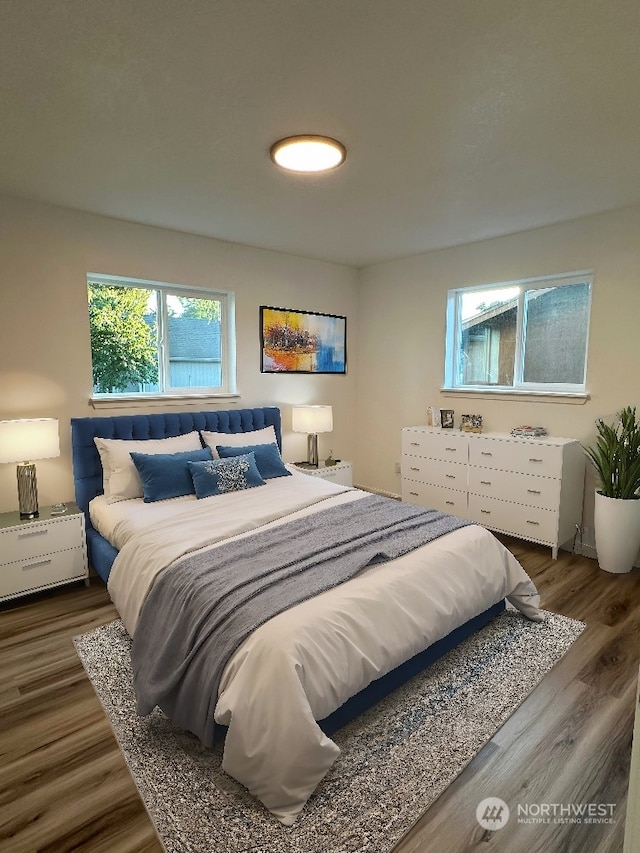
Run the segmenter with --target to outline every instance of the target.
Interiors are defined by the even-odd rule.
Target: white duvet
[[[489,532],[474,524],[448,534],[388,564],[378,564],[357,577],[271,619],[243,642],[227,664],[220,685],[214,719],[227,727],[222,768],[249,789],[283,823],[292,824],[321,779],[339,755],[338,746],[316,725],[356,692],[504,597],[531,619],[540,619],[537,590],[513,555]],[[133,637],[145,597],[158,573],[188,552],[201,548],[212,548],[231,537],[250,535],[265,525],[273,526],[335,504],[361,499],[366,493],[295,472],[292,477],[269,480],[266,486],[201,500],[183,499],[148,505],[139,500],[116,504],[116,515],[106,519],[98,498],[91,515],[101,533],[109,528],[120,550],[112,569],[107,587],[129,633]]]

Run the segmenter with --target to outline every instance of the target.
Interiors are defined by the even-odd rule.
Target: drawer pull
[[[419,472],[421,469],[418,467],[412,467],[414,466],[410,467],[410,470],[413,471]]]
[[[47,565],[51,563],[51,559],[46,559],[37,562],[26,565],[24,565],[21,567],[23,571],[41,567]]]
[[[483,456],[487,456],[489,457],[493,455],[492,452],[486,451],[481,451],[481,455]]]
[[[47,535],[49,531],[47,527],[42,528],[18,534],[18,539],[22,539],[31,538],[37,536]]]
[[[490,486],[491,484],[491,482],[489,481],[481,481],[479,482],[483,485]]]
[[[532,525],[539,526],[539,522],[537,521],[531,520],[527,520],[526,523]]]
[[[481,509],[481,513],[483,514],[487,514],[487,515],[491,514],[491,511],[485,509]]]
[[[410,445],[415,447],[419,447],[420,445],[420,443],[418,442],[410,442]]]
[[[455,475],[447,474],[445,475],[447,479],[456,479],[456,477]]]
[[[527,488],[527,492],[530,494],[540,495],[541,494],[540,490],[528,489]]]
[[[447,500],[446,499],[445,504],[450,506],[454,506],[456,504],[453,501]]]
[[[416,492],[411,491],[411,492],[408,493],[412,496],[416,496],[417,498],[418,494],[417,492]]]
[[[543,461],[543,459],[537,458],[529,458],[529,462],[536,463],[542,463]]]
[[[449,452],[457,452],[457,448],[455,447],[445,447],[445,450]]]

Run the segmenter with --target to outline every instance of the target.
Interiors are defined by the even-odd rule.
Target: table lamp
[[[333,428],[332,409],[331,405],[299,405],[292,408],[292,431],[308,433],[308,458],[305,464],[311,467],[318,467],[318,433],[325,432],[331,432]]]
[[[17,463],[17,472],[18,494],[20,517],[25,519],[39,517],[36,468],[33,460],[56,457],[60,455],[58,424],[58,419],[44,418],[0,421],[0,463]]]

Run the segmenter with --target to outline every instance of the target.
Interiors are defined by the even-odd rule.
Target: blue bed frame
[[[281,420],[280,411],[276,406],[225,411],[173,413],[143,415],[76,418],[71,419],[72,449],[76,502],[85,513],[88,556],[90,565],[106,583],[117,552],[92,526],[88,510],[90,500],[103,492],[102,466],[93,437],[130,440],[160,439],[185,434],[195,430],[203,430],[230,433],[248,432],[270,426],[274,427],[279,447],[282,448]],[[322,729],[329,735],[387,695],[486,624],[505,608],[503,599],[486,610],[368,686],[319,723]]]
[[[93,528],[89,515],[89,502],[95,497],[103,493],[103,475],[101,461],[94,441],[95,437],[110,439],[135,440],[160,439],[181,435],[197,430],[202,430],[226,433],[242,433],[273,426],[279,447],[282,447],[280,411],[276,406],[224,411],[173,413],[122,416],[75,418],[71,419],[72,450],[76,503],[85,514],[87,546],[89,563],[106,584],[117,550]]]

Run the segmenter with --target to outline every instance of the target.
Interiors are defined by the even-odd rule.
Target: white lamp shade
[[[47,419],[29,419],[0,421],[0,463],[14,463],[37,460],[60,456],[58,419],[45,418]]]
[[[312,434],[326,432],[331,432],[333,429],[332,406],[328,405],[299,405],[292,408],[292,431]]]

